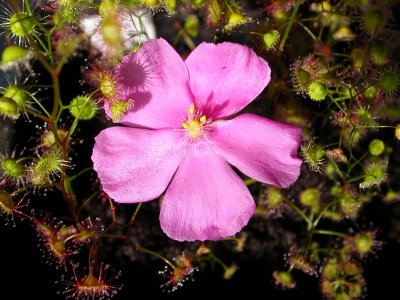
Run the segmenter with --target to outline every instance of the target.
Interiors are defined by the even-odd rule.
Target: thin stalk
[[[309,228],[310,227],[312,226],[312,222],[304,213],[299,207],[289,200],[287,199],[285,199],[285,202],[289,204],[289,206],[295,210],[304,220],[307,224]]]
[[[157,253],[148,249],[141,247],[136,247],[135,249],[140,252],[149,254],[159,258],[165,262],[167,264],[173,269],[175,269],[175,265],[170,261],[168,259]]]
[[[293,9],[293,10],[292,14],[288,23],[284,34],[281,42],[279,46],[279,51],[282,51],[288,38],[290,32],[292,27],[298,11],[301,3],[301,0],[297,0]]]
[[[315,229],[314,234],[327,235],[343,237],[349,237],[349,235],[343,233],[327,230],[316,230]]]
[[[140,209],[142,205],[142,202],[140,202],[137,206],[131,218],[129,223],[129,227],[131,227],[133,224]]]

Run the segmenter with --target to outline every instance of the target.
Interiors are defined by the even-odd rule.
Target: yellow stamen
[[[196,139],[202,136],[203,132],[203,126],[207,121],[207,120],[206,116],[202,116],[200,112],[195,110],[195,105],[192,103],[189,108],[187,121],[182,123],[182,127],[185,128],[188,134],[191,139]]]
[[[195,107],[193,103],[192,103],[189,108],[189,114],[193,115],[195,111]]]
[[[190,137],[194,139],[200,137],[202,134],[202,124],[197,120],[192,120],[182,124],[182,125],[187,131]]]

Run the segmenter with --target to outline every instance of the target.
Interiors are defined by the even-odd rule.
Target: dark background
[[[297,281],[297,287],[292,290],[283,290],[275,286],[272,276],[274,270],[283,268],[284,264],[283,256],[290,248],[294,235],[301,235],[304,230],[303,226],[285,219],[267,220],[254,218],[249,225],[252,233],[243,253],[234,253],[224,246],[216,246],[216,253],[228,263],[237,261],[239,269],[231,280],[222,279],[223,269],[217,265],[213,270],[209,264],[194,276],[194,282],[188,282],[174,293],[163,292],[160,286],[167,281],[157,273],[165,267],[163,263],[143,255],[130,257],[124,254],[122,243],[105,243],[101,259],[112,265],[114,271],[122,270],[122,278],[115,283],[124,285],[115,299],[134,299],[139,296],[171,299],[186,299],[194,297],[222,297],[226,298],[240,295],[251,296],[258,295],[265,299],[322,299],[319,279],[295,271],[294,276]],[[70,269],[66,272],[62,269],[57,270],[52,266],[46,263],[49,259],[48,255],[41,252],[42,247],[30,222],[16,220],[16,226],[11,222],[5,226],[6,221],[4,217],[0,217],[0,287],[2,291],[0,299],[65,299],[65,295],[57,294],[65,288],[57,282],[64,274],[66,278],[73,276]],[[399,299],[400,241],[400,203],[385,204],[376,196],[371,203],[366,204],[359,219],[354,224],[361,224],[360,229],[377,229],[377,238],[383,242],[381,248],[364,260],[362,265],[367,287],[365,299]],[[177,254],[180,249],[194,249],[196,245],[171,243],[163,237],[159,230],[157,204],[149,204],[142,217],[138,219],[138,227],[150,228],[149,241],[158,242],[162,251],[171,246]],[[85,141],[73,155],[78,164],[89,161],[94,136],[104,125],[101,117],[96,121],[97,125],[83,125],[76,137]],[[61,82],[68,82],[63,91],[63,97],[74,97],[82,88],[75,79],[81,76],[82,56],[66,67]],[[7,133],[7,139],[13,138],[15,144],[21,145],[28,137],[35,136],[36,132],[27,130],[23,122],[13,123],[1,120],[1,134]],[[31,208],[43,207],[60,215],[66,212],[59,194],[55,192],[50,194],[45,198],[29,194]],[[104,211],[100,202],[92,204],[90,209]],[[4,86],[4,76],[0,73],[0,84]],[[0,136],[0,144],[6,146],[4,142],[6,138]],[[75,188],[84,191],[88,187],[83,185]],[[121,208],[122,215],[130,208]],[[45,82],[49,79],[44,76],[39,79]],[[256,244],[260,240],[265,241],[261,244]],[[95,174],[91,174],[88,183]]]

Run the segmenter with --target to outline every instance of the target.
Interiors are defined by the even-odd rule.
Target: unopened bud
[[[28,55],[29,51],[19,46],[15,45],[11,45],[9,46],[8,46],[3,50],[1,63],[10,63],[15,62],[26,57]]]
[[[95,103],[93,99],[87,96],[77,96],[72,100],[70,105],[69,108],[71,115],[80,120],[88,120],[92,119],[95,115],[96,111],[96,108]]]
[[[310,98],[315,101],[320,101],[324,100],[327,94],[327,90],[328,91],[326,86],[323,82],[318,80],[311,83],[308,88],[307,92]]]
[[[24,37],[32,33],[36,24],[36,20],[31,16],[28,14],[24,12],[18,12],[14,14],[13,14],[10,19],[10,29],[13,34],[18,37]]]
[[[13,100],[9,98],[5,97],[0,97],[0,115],[13,119],[17,119],[20,115],[19,110],[18,112],[18,107],[17,103]]]

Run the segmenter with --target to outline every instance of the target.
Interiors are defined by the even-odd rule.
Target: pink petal
[[[147,201],[156,198],[162,194],[168,185],[174,174],[182,158],[185,146],[182,142],[182,138],[171,130],[167,129],[153,130],[124,127],[114,127],[103,130],[96,138],[96,142],[93,149],[92,160],[94,164],[94,168],[98,174],[105,192],[116,201],[126,203]]]
[[[115,77],[118,87],[117,92],[125,101],[130,99],[135,101],[135,106],[120,120],[123,122],[151,128],[170,128],[178,126],[182,123],[182,117],[187,116],[187,112],[190,105],[193,101],[193,97],[190,91],[189,84],[189,76],[188,71],[183,61],[176,51],[163,39],[147,41],[136,53],[132,53],[124,57],[120,64],[116,68],[115,73]]]
[[[239,231],[247,224],[255,209],[255,204],[252,197],[244,183],[225,161],[205,145],[198,144],[192,146],[184,160],[179,167],[177,172],[166,192],[161,209],[160,220],[163,231],[171,238],[179,241],[210,240],[215,240],[233,235]]]
[[[296,181],[300,173],[301,160],[297,156],[297,150],[301,141],[301,130],[290,125],[270,120],[266,118],[251,114],[244,114],[228,121],[222,121],[216,125],[213,131],[212,136],[213,141],[220,150],[221,155],[230,163],[235,166],[242,172],[250,177],[262,182],[275,185],[283,188],[287,187]]]
[[[201,43],[189,56],[185,62],[189,70],[190,76],[190,85],[192,92],[202,111],[207,117],[215,120],[220,118],[229,116],[239,111],[257,97],[263,90],[270,80],[270,75],[271,71],[266,61],[256,55],[254,51],[246,46],[233,43],[226,42],[219,44]]]

